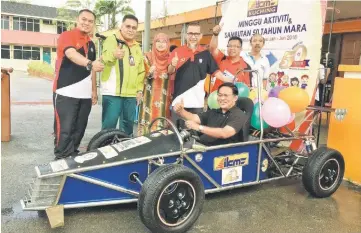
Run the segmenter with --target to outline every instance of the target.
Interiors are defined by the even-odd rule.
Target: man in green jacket
[[[141,101],[144,84],[145,70],[143,59],[143,55],[139,44],[134,39],[137,31],[138,23],[138,19],[133,15],[125,15],[122,21],[120,31],[113,35],[107,37],[103,45],[102,58],[105,65],[101,78],[102,108],[102,129],[115,128],[119,119],[119,129],[129,135],[133,135],[133,124],[135,116],[136,106]]]

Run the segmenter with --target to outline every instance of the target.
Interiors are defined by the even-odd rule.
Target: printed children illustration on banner
[[[309,76],[307,75],[302,75],[301,78],[301,87],[302,89],[306,89],[306,88],[308,85]]]
[[[294,86],[299,87],[299,81],[297,77],[293,77],[292,79],[291,77],[291,86]]]
[[[274,88],[277,84],[277,74],[275,73],[271,73],[269,76],[269,81],[268,79],[269,85],[269,89],[270,89]]]

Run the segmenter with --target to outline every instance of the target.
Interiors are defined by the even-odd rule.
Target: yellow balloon
[[[255,100],[259,99],[258,98],[258,90],[256,89],[252,89],[254,90],[251,90],[248,98],[249,98],[254,101]],[[268,92],[264,90],[262,90],[261,95],[262,102],[263,101],[265,101],[268,97]]]

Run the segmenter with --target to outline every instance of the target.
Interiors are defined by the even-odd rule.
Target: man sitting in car
[[[185,110],[183,102],[177,103],[174,107],[175,112],[186,121],[185,124],[188,129],[199,131],[201,134],[200,139],[200,143],[208,146],[232,143],[240,142],[240,132],[247,119],[245,113],[241,111],[242,110],[235,105],[238,98],[238,90],[234,84],[230,83],[223,83],[218,88],[218,95],[217,100],[220,107],[219,109],[211,109],[206,112],[204,112],[197,114],[193,114]]]

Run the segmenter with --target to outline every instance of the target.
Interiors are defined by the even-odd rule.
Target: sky
[[[178,14],[184,12],[209,6],[215,5],[217,0],[166,0],[166,4],[168,13],[168,15]],[[132,0],[131,5],[135,12],[138,19],[142,22],[144,21],[145,13],[145,0]],[[151,10],[152,14],[151,15],[152,19],[164,16],[163,6],[164,4],[163,0],[151,0]],[[48,1],[40,0],[30,0],[31,3],[35,5],[41,5],[55,7],[60,7],[65,4],[66,0],[52,0]],[[96,1],[94,0],[94,4]]]

